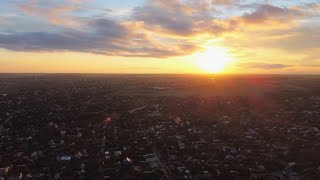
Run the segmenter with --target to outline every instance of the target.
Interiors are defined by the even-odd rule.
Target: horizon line
[[[92,73],[84,72],[86,73],[76,72],[31,72],[0,72],[0,75],[5,74],[17,74],[36,75],[69,75],[67,74],[74,75],[320,75],[320,73]]]

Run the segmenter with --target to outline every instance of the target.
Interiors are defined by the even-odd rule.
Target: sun
[[[223,71],[230,62],[231,61],[233,60],[232,56],[229,54],[227,49],[220,47],[210,47],[208,48],[207,48],[203,51],[199,53],[195,54],[194,58],[195,58],[197,66],[203,71],[207,73],[218,73]]]

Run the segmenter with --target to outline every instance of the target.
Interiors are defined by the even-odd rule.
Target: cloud
[[[286,7],[282,7],[269,4],[239,4],[239,1],[227,0],[146,0],[145,4],[136,7],[125,13],[127,18],[120,18],[112,11],[99,15],[85,11],[82,15],[82,10],[86,10],[83,3],[89,0],[53,0],[49,1],[31,0],[18,5],[24,16],[18,22],[12,20],[10,28],[0,30],[0,48],[18,51],[75,51],[120,56],[159,57],[183,56],[193,53],[207,41],[197,37],[204,34],[213,39],[222,39],[227,48],[248,48],[252,49],[261,48],[273,48],[284,49],[291,52],[303,51],[320,47],[319,29],[315,26],[309,30],[305,28],[298,29],[297,21],[314,17],[318,12],[319,4],[315,3]],[[47,20],[51,25],[35,20]],[[25,23],[20,23],[26,19],[30,20]],[[30,29],[29,24],[34,24]],[[12,27],[16,24],[16,29]]]
[[[307,8],[315,13],[319,13],[320,9],[320,3],[316,3],[314,2],[312,3],[308,3],[304,5],[305,7],[306,8]]]
[[[259,6],[257,6],[256,10],[250,13],[245,13],[241,18],[244,22],[249,23],[262,23],[268,21],[275,21],[279,22],[288,23],[294,20],[302,19],[308,17],[312,15],[310,11],[308,10],[303,10],[301,6],[299,6],[288,8],[283,8],[275,6],[268,4],[263,4]]]
[[[154,32],[158,32],[167,34],[171,34],[179,36],[193,36],[206,33],[216,36],[226,33],[236,32],[242,29],[249,29],[248,25],[253,25],[255,30],[258,27],[263,29],[272,28],[287,28],[299,20],[306,19],[316,15],[315,11],[310,9],[315,9],[319,6],[316,4],[308,4],[292,7],[279,7],[269,4],[259,4],[255,3],[251,4],[237,4],[232,1],[207,0],[203,1],[188,0],[184,1],[178,0],[150,0],[143,6],[137,7],[133,9],[132,20],[142,22],[144,28]],[[235,16],[219,16],[218,12],[221,13],[226,13],[225,11],[219,12],[216,7],[220,5],[227,6],[238,9],[248,8],[254,10],[251,12],[244,12],[243,14]],[[307,6],[314,7],[312,8],[304,8]]]
[[[212,5],[213,4],[220,5],[230,5],[234,4],[234,0],[211,0]]]
[[[215,35],[234,30],[236,26],[236,22],[232,20],[223,20],[212,17],[212,12],[215,12],[215,5],[230,5],[233,1],[221,0],[213,0],[201,1],[189,0],[185,1],[175,0],[160,0],[156,1],[150,0],[144,6],[136,7],[133,11],[133,16],[132,14],[133,21],[138,21],[143,22],[145,28],[157,32],[172,34],[179,36],[191,36],[204,33],[207,33]]]
[[[2,16],[0,16],[0,24],[6,21],[8,19],[6,17]]]
[[[315,49],[319,49],[320,47],[320,33],[319,35],[320,30],[320,26],[315,26],[311,27],[300,27],[296,29],[286,31],[288,32],[286,33],[290,33],[293,35],[280,39],[282,40],[278,42],[272,41],[270,41],[265,44],[265,46],[279,48],[286,50],[290,52],[304,52]]]
[[[18,9],[27,14],[42,18],[43,18],[52,24],[56,25],[73,26],[80,26],[79,21],[75,20],[71,14],[73,12],[81,9],[81,4],[87,1],[88,0],[56,0],[48,1],[44,2],[39,0],[33,0],[20,4],[18,4]]]
[[[258,69],[262,69],[266,70],[271,69],[281,69],[285,68],[292,67],[291,65],[277,64],[260,63],[253,62],[250,62],[246,63],[241,63],[237,65],[242,68]]]
[[[301,59],[301,63],[306,64],[306,63],[310,64],[310,63],[314,64],[318,63],[320,66],[320,59],[319,52],[320,54],[320,49],[319,47],[318,51],[312,52],[310,54],[306,54],[306,56],[305,57]]]
[[[311,51],[313,54],[315,49],[320,49],[320,34],[317,32],[320,32],[320,26],[316,26],[311,27],[307,27],[303,26],[299,27],[291,27],[291,29],[278,29],[259,31],[246,31],[237,33],[241,36],[236,37],[232,37],[225,39],[225,44],[230,47],[239,48],[245,48],[253,50],[261,48],[270,49],[275,49],[284,51],[288,53],[295,54],[299,54],[303,53],[307,54]]]
[[[187,35],[192,33],[193,23],[193,19],[189,13],[192,13],[192,9],[182,4],[177,0],[162,0],[158,1],[150,1],[144,6],[140,7],[136,7],[133,11],[133,21],[142,21],[145,26],[143,27],[153,30],[159,30],[180,35]]]
[[[124,26],[117,23],[117,22],[107,19],[97,19],[88,23],[87,31],[82,31],[71,29],[65,30],[57,33],[39,32],[31,32],[19,33],[9,32],[0,34],[0,47],[3,48],[16,51],[48,52],[63,51],[70,51],[85,52],[118,56],[156,57],[165,57],[183,55],[187,53],[191,53],[196,50],[197,47],[187,42],[173,43],[166,46],[158,42],[156,43],[146,37],[142,34],[132,32]]]
[[[193,36],[198,34],[207,33],[214,35],[220,34],[225,32],[229,32],[234,30],[237,24],[237,22],[228,19],[226,20],[214,18],[211,13],[216,11],[215,5],[230,5],[232,1],[215,0],[199,1],[191,0],[187,1],[173,0],[160,0],[158,1],[150,0],[145,6],[137,7],[133,10],[133,20],[143,22],[145,28],[153,31],[176,35],[179,36]]]

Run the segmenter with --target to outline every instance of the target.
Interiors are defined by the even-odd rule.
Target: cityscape
[[[320,143],[318,139],[320,135],[319,126],[319,108],[320,104],[319,85],[311,85],[307,82],[320,81],[320,76],[303,77],[299,76],[253,76],[215,77],[214,83],[211,76],[154,75],[150,78],[143,75],[120,76],[116,75],[7,75],[0,79],[1,89],[0,106],[2,110],[0,116],[0,132],[1,138],[0,173],[9,179],[159,179],[316,179],[320,177],[319,155]],[[190,87],[211,91],[226,88],[226,79],[232,81],[230,89],[248,85],[242,92],[223,91],[224,95],[219,94],[210,96],[200,91],[193,91]],[[265,92],[254,94],[250,92],[246,95],[241,93],[251,90],[258,91],[266,86],[274,86]],[[265,82],[264,86],[252,82]],[[282,88],[294,84],[295,88]]]

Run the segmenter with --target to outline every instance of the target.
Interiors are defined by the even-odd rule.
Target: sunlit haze
[[[228,53],[226,49],[217,47],[208,47],[210,48],[204,50],[203,52],[199,52],[198,54],[195,54],[195,59],[196,59],[200,69],[204,71],[204,72],[213,73],[217,73],[222,72],[225,70],[226,66],[230,65],[232,59]]]

